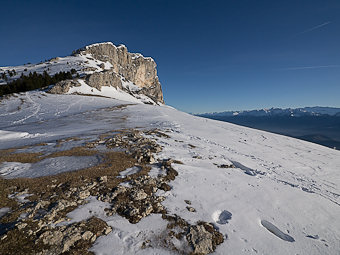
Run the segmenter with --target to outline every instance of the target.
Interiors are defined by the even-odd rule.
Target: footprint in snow
[[[235,168],[239,168],[240,169],[246,174],[251,176],[255,176],[257,175],[256,171],[248,167],[247,167],[236,161],[231,161],[232,163],[235,167]]]
[[[221,224],[223,225],[228,223],[229,219],[230,221],[232,217],[232,213],[228,212],[230,211],[224,210],[222,211],[218,210],[216,211],[212,214],[212,218],[216,223]]]
[[[319,239],[319,236],[317,235],[306,235],[306,237],[317,240]]]
[[[292,242],[296,241],[294,239],[294,238],[287,234],[286,234],[283,232],[281,230],[271,223],[265,220],[261,220],[261,223],[263,227],[264,227],[270,232],[281,239],[285,241]]]

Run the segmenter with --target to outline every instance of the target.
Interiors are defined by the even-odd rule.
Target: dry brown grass
[[[33,163],[36,163],[44,159],[49,158],[59,157],[66,156],[92,156],[97,154],[97,152],[81,146],[77,146],[79,147],[74,147],[68,150],[51,153],[46,155],[42,152],[32,152],[16,153],[16,150],[21,149],[23,148],[19,148],[3,150],[0,150],[0,163],[7,162]],[[42,146],[40,145],[35,145],[38,146]]]
[[[77,137],[70,137],[68,138],[58,140],[56,145],[54,146],[56,147],[60,147],[63,143],[71,141],[78,141],[81,139]]]
[[[111,180],[110,183],[111,188],[119,184],[122,179],[116,178],[120,172],[136,164],[136,160],[122,152],[110,152],[100,153],[94,150],[90,150],[80,147],[79,147],[66,151],[59,152],[49,155],[49,157],[72,156],[80,156],[99,155],[103,158],[103,162],[95,166],[75,171],[62,173],[54,176],[47,176],[36,178],[28,178],[6,179],[0,178],[0,207],[13,206],[13,199],[8,199],[8,195],[14,192],[20,192],[29,188],[29,192],[35,194],[41,194],[43,198],[50,196],[53,191],[60,189],[65,186],[67,189],[80,186],[87,182],[95,181],[102,176],[106,176]],[[144,166],[139,174],[147,172],[149,168]],[[59,184],[61,183],[65,184],[61,187],[57,188],[50,184]],[[30,197],[30,200],[35,198]],[[22,160],[24,157],[18,159]],[[35,161],[31,159],[30,162]]]
[[[14,199],[8,197],[9,195],[27,190],[32,195],[26,198],[32,202],[36,203],[42,200],[47,200],[54,203],[62,199],[71,200],[77,193],[67,196],[66,193],[70,193],[71,189],[78,189],[92,183],[97,182],[102,176],[107,176],[107,182],[100,184],[99,189],[90,190],[92,196],[104,192],[109,192],[116,187],[122,182],[148,173],[151,168],[143,164],[138,164],[141,169],[138,173],[131,175],[124,179],[117,178],[120,172],[137,164],[134,158],[124,152],[113,152],[115,151],[102,152],[84,147],[75,147],[71,149],[53,153],[43,156],[42,153],[14,153],[19,148],[7,150],[2,150],[1,155],[0,162],[13,160],[13,161],[34,163],[45,158],[67,156],[90,156],[97,155],[102,158],[102,162],[95,166],[75,171],[62,173],[52,176],[47,176],[36,178],[28,178],[6,179],[0,178],[0,208],[5,207],[11,208],[11,212],[0,219],[0,224],[14,224],[20,215],[27,209],[21,205]],[[35,254],[36,251],[48,248],[41,244],[35,244],[36,237],[32,236],[28,236],[21,230],[15,228],[7,232],[7,236],[5,240],[0,240],[0,254]],[[70,254],[90,254],[87,250],[92,244],[81,241],[81,243],[74,248]],[[60,212],[58,217],[63,217],[77,207],[71,205]],[[25,221],[30,225],[26,228],[33,229],[37,228],[36,223],[32,221]],[[96,224],[87,224],[86,229],[96,229]],[[16,245],[19,240],[20,245]]]
[[[79,147],[74,147],[68,150],[55,152],[47,155],[42,158],[42,159],[49,158],[59,157],[66,156],[92,156],[98,154],[98,152],[94,150],[89,150],[88,148],[81,146],[77,146]]]
[[[5,162],[12,162],[31,163],[35,163],[41,160],[40,156],[42,156],[42,154],[41,152],[35,153],[14,153],[15,151],[15,149],[11,149],[9,150],[1,150],[0,153],[0,163]]]
[[[19,216],[27,210],[27,207],[34,207],[38,201],[49,201],[51,205],[56,203],[61,200],[78,201],[79,191],[85,187],[97,183],[95,188],[88,189],[91,194],[89,195],[97,196],[101,194],[109,194],[113,190],[122,182],[133,180],[140,176],[147,175],[151,168],[146,163],[138,163],[134,157],[125,152],[111,151],[99,151],[94,147],[89,148],[85,145],[83,146],[74,147],[68,150],[60,151],[47,154],[47,152],[31,153],[17,153],[17,149],[23,149],[24,147],[0,151],[0,162],[11,161],[26,163],[35,163],[43,159],[60,157],[65,156],[97,156],[102,159],[98,165],[70,172],[66,172],[51,176],[47,176],[36,178],[26,178],[6,179],[0,178],[0,208],[5,207],[11,208],[11,212],[0,219],[0,224],[12,224],[16,222]],[[38,251],[48,248],[41,244],[36,243],[37,237],[25,234],[25,232],[15,227],[6,233],[6,239],[0,240],[0,254],[34,254]],[[16,199],[8,198],[9,195],[18,193],[26,191],[30,196],[25,198],[33,203],[19,204]],[[117,178],[120,172],[137,165],[142,169],[139,172],[128,176],[125,178]],[[87,249],[92,245],[85,242],[74,248],[70,254],[88,254]],[[65,208],[58,212],[57,219],[61,219],[77,207],[72,205]],[[114,130],[114,131],[103,134],[101,138],[107,138],[117,133],[128,134],[129,130]],[[37,229],[36,222],[28,219],[24,222],[28,223],[27,229]],[[174,179],[177,174],[172,168],[168,173],[170,179]],[[147,194],[152,193],[152,187],[144,187]],[[65,143],[73,140],[73,138],[68,139],[64,139],[59,143]],[[95,228],[96,224],[88,224],[87,229]],[[106,176],[107,181],[103,182],[102,176]],[[40,147],[45,144],[39,144]],[[16,244],[20,241],[20,245]]]

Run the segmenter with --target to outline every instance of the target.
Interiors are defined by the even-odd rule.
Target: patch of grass
[[[24,213],[27,208],[18,203],[15,199],[7,198],[11,194],[26,191],[32,195],[26,198],[32,202],[27,204],[34,205],[40,201],[49,201],[51,205],[63,199],[71,201],[74,201],[80,189],[85,186],[98,181],[103,176],[107,176],[107,182],[100,184],[99,189],[90,190],[91,195],[98,195],[99,192],[109,192],[114,188],[118,186],[120,182],[127,180],[117,178],[120,172],[135,165],[137,161],[130,156],[122,152],[111,152],[100,153],[94,150],[91,151],[85,148],[76,148],[56,154],[52,154],[49,156],[58,156],[71,155],[75,153],[78,155],[101,154],[103,161],[99,165],[76,171],[63,173],[53,176],[47,176],[36,178],[28,178],[6,179],[0,178],[0,208],[5,207],[11,208],[11,212],[1,218],[0,223],[5,224],[10,224],[17,221],[20,214]],[[7,237],[2,242],[0,239],[0,254],[35,254],[39,250],[47,248],[40,243],[37,247],[35,243],[37,236],[28,236],[22,231],[17,228],[14,228],[6,233]],[[86,251],[92,244],[81,239],[76,247],[69,254],[90,254]],[[58,213],[58,218],[63,218],[68,213],[74,210],[78,206],[70,206]],[[136,175],[146,174],[151,168],[141,165],[142,170]],[[96,223],[91,225],[86,226],[86,230],[90,229],[94,232],[95,228],[101,226]],[[35,226],[30,224],[29,229],[35,228]],[[76,190],[73,194],[70,190]],[[129,178],[134,178],[130,175]],[[31,222],[30,220],[25,222]]]
[[[41,152],[33,153],[14,153],[15,150],[11,149],[9,150],[7,150],[7,152],[3,150],[0,151],[0,163],[5,162],[12,162],[31,163],[35,163],[41,160],[40,156],[42,156],[42,154]]]
[[[30,236],[28,235],[23,231],[21,231],[17,229],[13,229],[7,233],[7,235],[6,239],[0,241],[0,253],[4,255],[11,255],[15,254],[20,255],[28,254],[26,255],[36,254],[36,251],[48,248],[48,247],[42,244],[36,245],[34,243],[35,239],[34,236]],[[30,229],[31,228],[35,228],[34,223],[31,223]]]
[[[52,158],[66,156],[92,156],[98,154],[98,152],[94,150],[89,150],[88,148],[81,146],[77,146],[79,147],[74,147],[68,150],[62,151],[58,151],[47,155],[42,158],[43,159],[48,158]]]
[[[8,149],[4,150],[0,150],[0,163],[7,162],[33,163],[36,163],[44,159],[48,158],[52,158],[66,156],[92,156],[98,154],[98,152],[89,149],[83,146],[77,146],[79,147],[74,147],[68,150],[63,151],[59,151],[48,154],[44,154],[43,152],[29,152],[17,153],[16,151],[19,149],[23,149],[24,147]],[[42,143],[35,145],[36,146],[42,146],[47,144],[40,144]],[[72,142],[74,140],[72,137]]]

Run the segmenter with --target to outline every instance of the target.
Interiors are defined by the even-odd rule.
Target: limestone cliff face
[[[84,55],[89,54],[95,59],[105,62],[109,62],[112,66],[109,71],[91,74],[86,79],[89,85],[97,88],[103,86],[113,86],[121,88],[122,86],[119,77],[123,77],[127,80],[132,82],[141,89],[140,93],[142,93],[153,99],[154,101],[164,103],[162,89],[157,74],[156,63],[151,57],[144,57],[140,54],[133,53],[129,53],[126,47],[122,45],[117,47],[111,43],[100,43],[91,45],[77,51],[76,53]]]
[[[87,46],[74,52],[73,56],[67,59],[72,61],[71,66],[78,66],[77,73],[73,75],[74,79],[58,82],[55,86],[49,90],[50,93],[59,94],[71,93],[88,94],[99,94],[105,97],[105,93],[102,93],[104,87],[114,87],[119,95],[122,90],[141,102],[155,104],[164,103],[162,89],[157,74],[156,63],[152,58],[143,56],[137,53],[129,53],[125,46],[116,46],[109,42],[107,43],[100,43]],[[82,90],[82,86],[89,86],[90,90],[88,87]]]

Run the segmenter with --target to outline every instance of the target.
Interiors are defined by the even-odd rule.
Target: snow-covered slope
[[[216,254],[340,254],[340,152],[300,140],[217,121],[192,116],[169,107],[129,103],[108,98],[71,95],[53,95],[42,92],[28,92],[0,101],[0,150],[45,142],[53,150],[55,141],[62,138],[74,137],[90,140],[108,131],[135,128],[140,130],[157,128],[168,136],[154,136],[150,134],[145,136],[156,141],[164,148],[156,156],[159,160],[170,158],[180,161],[184,164],[173,164],[179,175],[169,184],[173,188],[168,191],[157,190],[158,194],[166,197],[162,203],[170,215],[178,215],[192,225],[200,221],[210,222],[224,235],[224,242],[216,247]],[[150,214],[135,225],[118,215],[107,216],[103,210],[109,204],[97,200],[96,197],[88,197],[88,204],[79,207],[68,215],[73,223],[96,215],[113,228],[112,232],[97,239],[90,250],[98,254],[176,254],[175,249],[168,249],[157,242],[167,228],[167,222],[158,214]],[[32,173],[41,170],[42,165],[14,165],[2,163],[0,167],[0,173],[8,178],[28,169]],[[160,169],[154,164],[149,175],[157,176]],[[142,249],[141,244],[148,239],[152,244]],[[188,210],[186,200],[189,200],[194,211]],[[0,208],[0,212],[7,212],[8,208]],[[128,104],[124,109],[116,106]],[[181,243],[175,243],[175,247],[181,247]],[[50,174],[56,174],[54,168]]]

